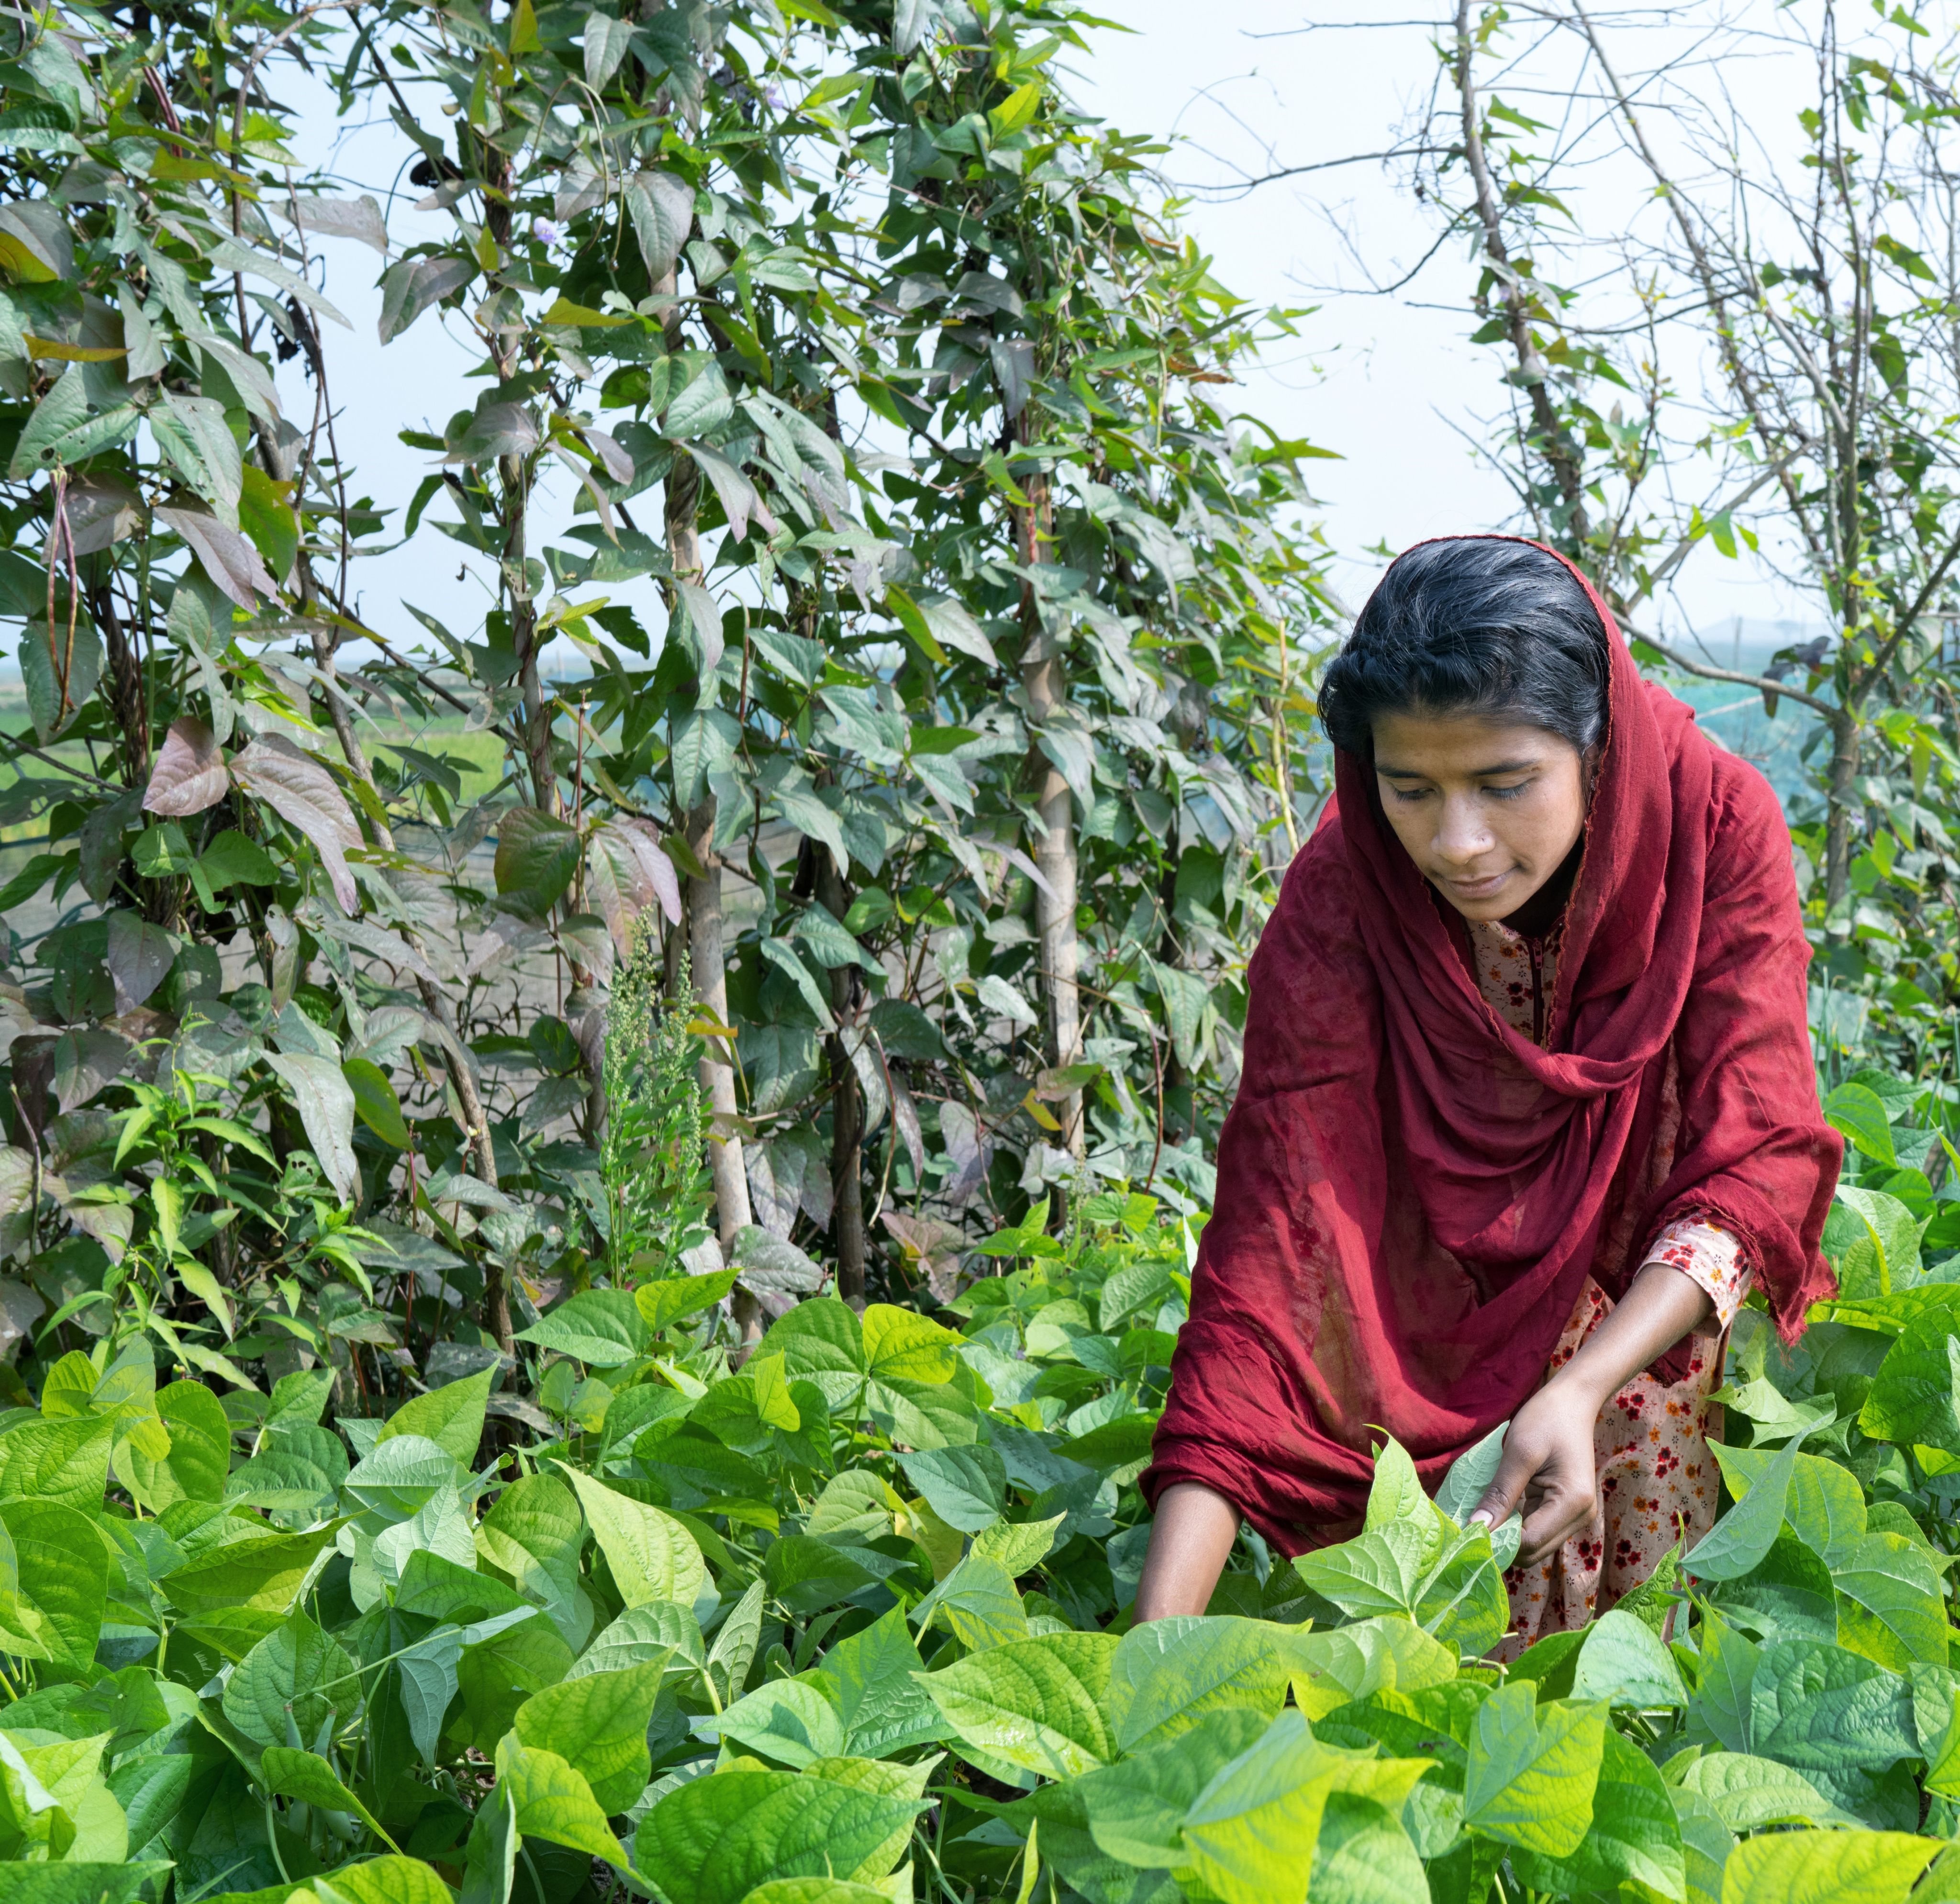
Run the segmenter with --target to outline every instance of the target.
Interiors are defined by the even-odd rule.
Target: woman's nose
[[[1445,799],[1435,844],[1439,855],[1452,864],[1468,864],[1490,850],[1493,839],[1475,800]]]

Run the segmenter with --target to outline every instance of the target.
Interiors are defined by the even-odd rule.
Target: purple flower
[[[531,229],[534,239],[549,247],[562,248],[568,244],[567,234],[563,228],[542,215],[536,215],[532,219]]]

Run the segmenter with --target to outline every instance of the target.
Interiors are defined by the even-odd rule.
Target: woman
[[[1203,1611],[1243,1518],[1290,1554],[1357,1531],[1382,1430],[1407,1447],[1431,1488],[1462,1451],[1508,1419],[1502,1465],[1476,1514],[1494,1524],[1523,1508],[1509,1654],[1542,1632],[1583,1625],[1712,1524],[1720,1490],[1706,1441],[1726,1327],[1750,1288],[1761,1289],[1786,1339],[1834,1284],[1817,1247],[1843,1148],[1819,1113],[1806,1020],[1806,945],[1784,823],[1762,777],[1703,736],[1685,706],[1640,678],[1602,602],[1575,568],[1535,543],[1483,536],[1422,544],[1392,565],[1324,680],[1320,713],[1337,750],[1337,801],[1296,861],[1252,963],[1243,1080],[1222,1138],[1215,1212],[1205,1233],[1146,1490],[1157,1514],[1135,1617]]]

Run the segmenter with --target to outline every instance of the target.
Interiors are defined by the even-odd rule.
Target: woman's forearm
[[[1652,1261],[1640,1269],[1626,1294],[1548,1384],[1578,1389],[1592,1399],[1596,1411],[1639,1373],[1697,1328],[1712,1313],[1713,1304],[1702,1286],[1678,1268]]]
[[[1231,1550],[1240,1523],[1238,1511],[1226,1498],[1196,1482],[1179,1482],[1166,1489],[1157,1501],[1151,1536],[1135,1601],[1134,1622],[1139,1624],[1170,1616],[1204,1613]]]

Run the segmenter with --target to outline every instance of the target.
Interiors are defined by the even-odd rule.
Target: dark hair
[[[1562,737],[1583,754],[1599,741],[1605,727],[1609,663],[1606,632],[1583,587],[1562,562],[1542,549],[1513,541],[1468,538],[1421,544],[1394,561],[1365,604],[1346,643],[1325,672],[1318,701],[1320,718],[1335,745],[1367,759],[1373,757],[1373,721],[1382,712],[1501,715]]]

